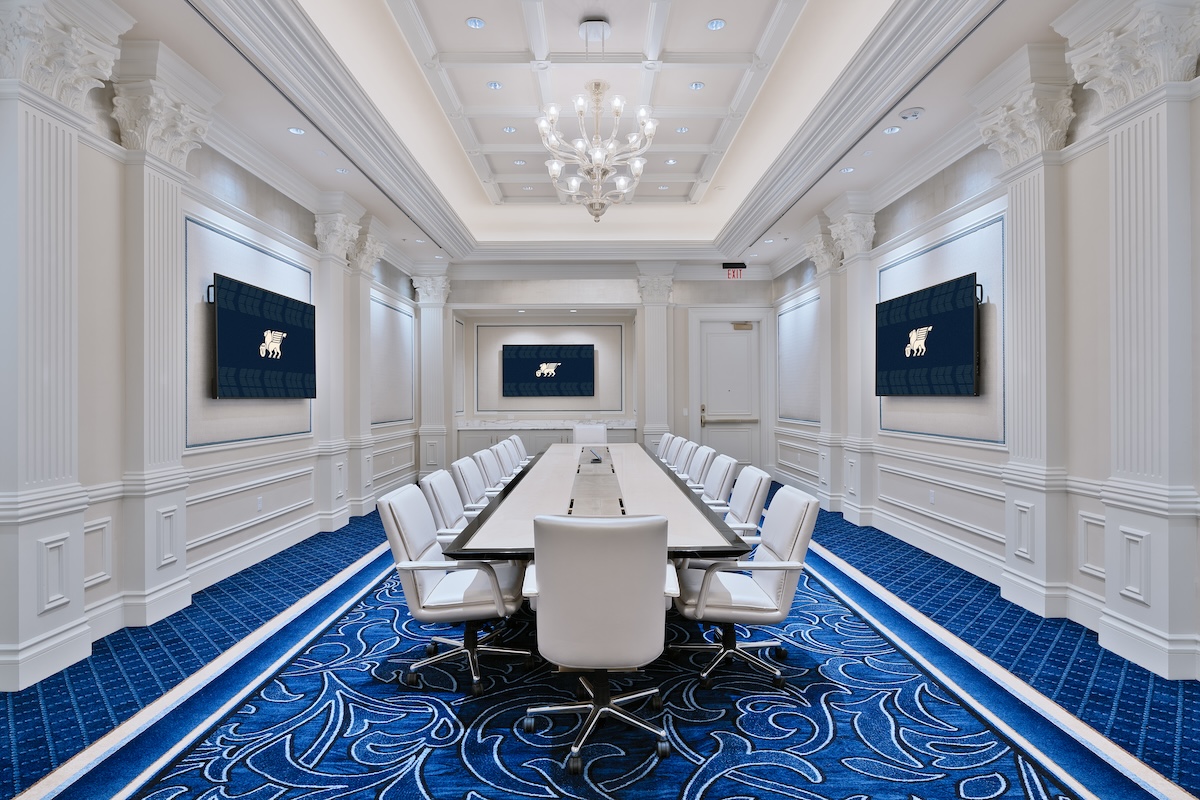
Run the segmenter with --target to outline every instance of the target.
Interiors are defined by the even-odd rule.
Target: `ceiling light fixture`
[[[671,158],[665,160],[665,164],[671,166],[675,165],[678,163],[677,159]]]
[[[304,135],[306,131],[302,128],[298,127],[288,127],[288,132],[294,135]]]
[[[706,26],[710,31],[717,31],[722,29],[726,24],[725,20],[718,18],[710,19]]]
[[[526,165],[527,162],[523,159],[514,159],[513,164],[517,166],[522,166]]]
[[[843,167],[840,171],[844,174],[848,174],[854,172],[854,168],[852,167]]]
[[[494,90],[498,90],[502,88],[503,84],[497,81],[489,81],[487,84],[487,88]]]
[[[509,134],[515,133],[517,129],[512,126],[506,126],[502,129],[504,133]]]
[[[622,139],[617,138],[626,101],[620,94],[604,100],[610,84],[598,79],[585,83],[586,94],[575,96],[574,104],[579,126],[579,138],[570,141],[557,129],[560,107],[551,102],[537,122],[543,145],[553,157],[545,162],[554,187],[576,203],[583,205],[597,222],[613,202],[625,199],[640,181],[646,160],[640,156],[650,147],[658,122],[650,117],[650,107],[642,106],[636,112],[637,127]],[[580,36],[588,43],[607,39],[611,29],[605,19],[589,19],[580,24]],[[602,120],[606,107],[612,119],[611,132],[605,140],[601,138]],[[574,165],[577,173],[563,180],[563,169]],[[587,118],[593,118],[589,134]]]
[[[349,173],[349,169],[342,167],[343,168],[338,168],[334,171],[338,174],[344,175]]]
[[[899,114],[900,118],[907,121],[915,121],[924,113],[925,109],[921,107],[912,107],[902,110]]]
[[[882,131],[886,135],[893,135],[900,132],[901,128],[898,126],[889,126]]]
[[[466,20],[466,24],[469,28],[476,29],[480,29],[484,27],[485,21],[478,17],[471,17]]]
[[[705,85],[702,81],[696,81],[689,84],[689,88],[694,91],[698,91],[703,89]]]
[[[686,126],[681,126],[676,128],[676,133],[684,134],[689,132],[689,128]]]

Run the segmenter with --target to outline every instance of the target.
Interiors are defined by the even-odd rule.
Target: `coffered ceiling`
[[[210,144],[274,182],[310,209],[345,191],[372,218],[388,242],[388,259],[410,273],[448,270],[454,278],[538,273],[560,277],[632,274],[659,266],[680,274],[726,261],[745,261],[753,277],[770,277],[799,262],[814,216],[840,198],[880,207],[913,182],[982,145],[966,93],[1025,42],[1059,42],[1049,23],[1073,3],[1067,0],[592,0],[115,0],[138,20],[130,37],[160,39],[221,89]],[[649,104],[660,123],[642,182],[631,201],[609,209],[599,222],[553,191],[534,121],[550,101],[567,106],[592,78],[605,80],[633,106]],[[580,37],[580,22],[604,18],[612,34],[601,46]],[[900,119],[902,110],[923,108],[916,118]]]

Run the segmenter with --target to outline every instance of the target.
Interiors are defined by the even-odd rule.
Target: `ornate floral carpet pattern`
[[[447,633],[441,626],[422,626],[409,617],[396,579],[388,577],[188,749],[136,791],[139,798],[488,798],[801,798],[805,800],[1077,798],[1069,773],[1040,762],[1016,742],[997,732],[948,688],[923,671],[818,580],[806,575],[786,622],[752,631],[755,637],[775,636],[787,642],[787,689],[773,690],[768,676],[735,665],[720,670],[707,690],[696,680],[697,664],[687,657],[663,657],[640,674],[619,677],[613,688],[660,686],[665,709],[655,713],[648,703],[637,711],[668,729],[673,753],[663,760],[655,756],[652,736],[611,723],[584,750],[584,774],[568,776],[563,762],[580,720],[572,715],[538,718],[531,734],[521,724],[526,706],[572,700],[573,684],[541,661],[530,667],[518,659],[490,658],[485,665],[485,694],[472,698],[465,666],[455,661],[423,670],[424,686],[414,689],[397,682],[404,665],[421,656],[431,635]],[[671,614],[667,641],[680,642],[703,635],[697,627]],[[1103,774],[1100,797],[1136,798],[1137,788]],[[521,615],[508,627],[505,638],[533,645],[532,616]]]

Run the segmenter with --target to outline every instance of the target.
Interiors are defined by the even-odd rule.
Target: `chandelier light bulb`
[[[552,124],[557,123],[560,112],[560,108],[557,104],[551,103],[546,106],[544,110],[545,118]]]

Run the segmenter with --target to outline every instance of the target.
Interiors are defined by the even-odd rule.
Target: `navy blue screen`
[[[215,275],[215,351],[214,396],[218,398],[312,398],[316,396],[315,306],[220,275]]]
[[[559,397],[594,396],[594,345],[502,345],[502,394],[506,397],[532,397],[555,396]]]
[[[976,288],[976,274],[972,273],[919,291],[877,304],[876,339],[876,396],[911,395],[978,395],[978,330]]]

